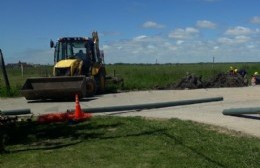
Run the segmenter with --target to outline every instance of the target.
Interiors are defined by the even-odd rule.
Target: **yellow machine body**
[[[103,61],[104,56],[102,51],[99,50],[98,37],[97,32],[92,32],[92,38],[74,37],[68,37],[60,38],[55,46],[53,41],[51,41],[50,46],[55,49],[54,54],[54,58],[53,77],[49,77],[31,78],[27,79],[20,93],[28,100],[41,99],[57,99],[67,97],[74,97],[73,94],[78,94],[82,97],[88,96],[92,96],[98,91],[104,91],[105,85],[105,77],[106,73]]]

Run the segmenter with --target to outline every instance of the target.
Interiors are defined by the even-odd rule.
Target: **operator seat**
[[[85,57],[84,59],[85,55],[83,51],[84,50],[79,50],[79,52],[75,54],[75,57],[80,59],[84,61]]]
[[[75,54],[75,56],[76,58],[81,60],[83,61],[82,70],[82,75],[84,75],[88,76],[90,72],[91,63],[91,59],[90,59],[89,55],[86,54],[82,51],[84,50],[79,50],[79,52]]]

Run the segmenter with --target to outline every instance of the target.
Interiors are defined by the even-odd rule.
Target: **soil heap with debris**
[[[185,88],[191,89],[204,88],[205,83],[202,80],[202,76],[199,76],[199,77],[194,74],[187,74],[186,77],[182,78],[180,82],[175,86],[171,86],[174,87],[176,89],[187,89]]]
[[[232,74],[224,73],[220,73],[218,74],[206,83],[206,88],[212,88],[229,87],[243,87],[248,85],[248,81],[246,77],[243,77],[239,74]]]
[[[197,76],[194,74],[188,74],[183,78],[176,84],[172,84],[167,86],[165,89],[190,89],[207,88],[211,88],[230,87],[243,87],[248,85],[248,81],[246,77],[242,77],[242,76],[238,74],[220,73],[215,76],[207,81],[203,81],[202,78],[202,76]]]

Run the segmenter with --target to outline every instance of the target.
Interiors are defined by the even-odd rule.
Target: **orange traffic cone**
[[[74,116],[75,114],[75,119],[77,120],[81,119],[83,115],[80,105],[77,93],[75,96],[75,111]]]
[[[72,120],[77,121],[84,121],[92,117],[92,116],[90,113],[86,113],[82,112],[79,101],[78,96],[76,93],[75,98],[75,110],[74,115]]]
[[[52,113],[40,115],[37,120],[40,123],[50,123],[59,122],[72,121],[79,122],[84,121],[92,117],[93,116],[89,113],[82,112],[79,101],[78,96],[76,93],[75,98],[75,109],[74,113]]]

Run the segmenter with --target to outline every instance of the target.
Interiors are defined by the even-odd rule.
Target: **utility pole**
[[[213,70],[214,67],[215,59],[214,55],[213,57],[212,68]]]

